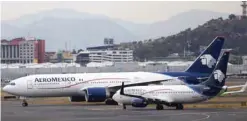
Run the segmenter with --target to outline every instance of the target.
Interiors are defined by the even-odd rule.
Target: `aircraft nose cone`
[[[112,98],[115,102],[116,100],[116,94],[114,94]]]
[[[114,94],[112,98],[114,101],[118,102],[119,100],[119,98],[117,94]]]
[[[4,86],[2,90],[5,92],[9,92],[8,89],[9,91],[9,86],[7,85],[5,86]]]

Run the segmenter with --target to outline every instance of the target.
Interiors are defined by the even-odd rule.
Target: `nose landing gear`
[[[29,106],[28,105],[28,104],[25,98],[24,98],[22,102],[22,106],[25,107]]]

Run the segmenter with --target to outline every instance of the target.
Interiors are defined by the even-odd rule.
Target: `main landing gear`
[[[183,110],[184,109],[183,104],[171,104],[173,105],[169,104],[171,105],[167,105],[165,106],[172,107],[176,107],[177,110]],[[162,104],[157,104],[156,106],[156,110],[163,110],[164,108]]]
[[[156,110],[163,110],[164,108],[162,104],[157,104],[156,106]]]
[[[27,107],[28,105],[27,101],[24,99],[22,103],[23,108],[24,107]]]
[[[176,107],[177,110],[183,110],[184,108],[182,104],[177,104]]]
[[[106,99],[105,104],[108,105],[118,105],[118,103],[112,99],[108,98],[110,99]]]
[[[124,104],[122,104],[123,108],[123,110],[126,110],[126,105]]]

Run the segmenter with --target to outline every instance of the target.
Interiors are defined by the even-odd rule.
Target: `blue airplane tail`
[[[222,88],[225,84],[227,68],[229,57],[229,52],[224,52],[220,60],[216,66],[213,72],[210,76],[207,81],[201,83],[202,86],[206,86],[203,88],[202,89],[202,94],[207,96],[211,96],[211,97],[215,96],[221,92]]]
[[[224,52],[221,58],[215,68],[214,71],[210,76],[207,81],[206,81],[201,84],[208,86],[221,87],[225,85],[226,74],[227,72],[227,68],[229,57],[229,52],[227,51],[225,52]]]
[[[223,46],[225,39],[224,37],[216,37],[208,46],[196,59],[192,65],[187,69],[186,70],[185,72],[203,73],[206,73],[211,74],[213,71],[217,62],[219,56],[221,52],[221,50]]]

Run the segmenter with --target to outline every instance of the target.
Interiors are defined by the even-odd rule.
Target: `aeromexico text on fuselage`
[[[76,81],[76,78],[74,77],[54,77],[50,78],[35,78],[35,82],[61,82],[72,81]]]
[[[197,79],[197,78],[202,77],[208,77],[209,74],[202,73],[198,73],[182,72],[157,72],[159,73],[167,75],[174,77],[186,77],[183,81],[187,83],[195,84],[199,83]],[[76,81],[76,78],[74,77],[54,77],[50,78],[35,78],[35,82],[61,82],[72,81]]]

